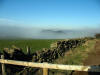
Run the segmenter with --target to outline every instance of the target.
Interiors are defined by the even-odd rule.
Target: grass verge
[[[96,41],[97,40],[88,40],[85,44],[74,49],[70,50],[69,51],[65,53],[64,57],[61,57],[54,62],[56,64],[66,64],[69,65],[67,64],[72,65],[83,65],[83,61],[88,57],[88,52],[89,54],[92,50],[93,51]],[[65,71],[61,70],[63,71],[59,70],[52,70],[50,71],[56,74],[53,75],[72,75],[71,74],[72,71]],[[54,74],[50,73],[50,75],[52,75]]]

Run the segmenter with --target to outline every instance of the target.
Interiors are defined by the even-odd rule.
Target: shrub
[[[99,33],[95,35],[96,38],[100,38],[100,33]]]

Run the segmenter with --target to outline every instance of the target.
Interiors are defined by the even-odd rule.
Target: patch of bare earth
[[[96,44],[93,51],[90,53],[89,54],[87,59],[83,62],[85,66],[86,65],[100,65],[100,40],[98,40],[97,39]],[[74,75],[100,75],[100,72],[75,72]]]

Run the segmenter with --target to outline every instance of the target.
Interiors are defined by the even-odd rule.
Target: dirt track
[[[90,53],[87,59],[83,62],[85,66],[86,65],[100,65],[100,40],[96,41],[96,44],[94,48],[93,52]],[[73,75],[100,75],[100,73],[94,72],[96,73],[92,72],[77,72]]]

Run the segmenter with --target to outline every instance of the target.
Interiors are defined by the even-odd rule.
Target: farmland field
[[[13,44],[14,46],[15,44],[15,46],[20,48],[25,52],[26,52],[26,48],[28,45],[31,49],[31,52],[33,52],[37,50],[41,50],[43,48],[49,48],[51,43],[55,42],[58,40],[56,39],[34,39],[32,40],[0,40],[0,51],[1,53],[3,49],[6,48],[11,48]]]

